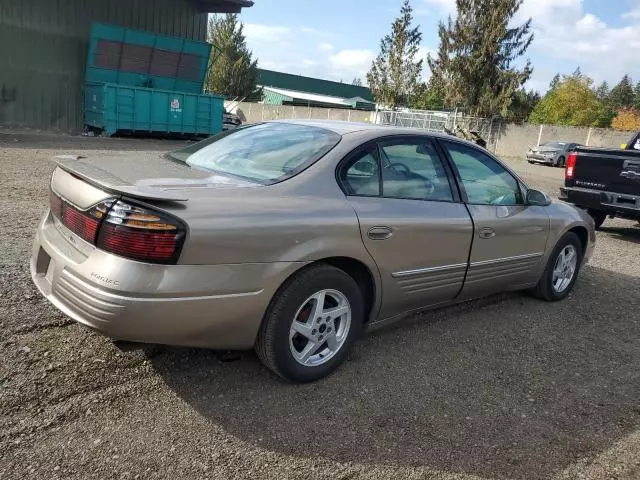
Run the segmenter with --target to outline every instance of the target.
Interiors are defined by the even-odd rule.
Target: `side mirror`
[[[528,189],[526,196],[526,201],[527,205],[538,206],[547,206],[551,204],[552,200],[550,196],[544,192],[534,189]]]

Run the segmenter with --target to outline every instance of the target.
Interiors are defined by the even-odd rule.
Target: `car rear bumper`
[[[583,208],[590,210],[594,210],[618,217],[636,220],[640,218],[640,195],[634,195],[624,194],[613,192],[608,192],[578,187],[561,187],[560,192],[559,199]]]
[[[39,290],[51,303],[71,318],[113,339],[137,342],[226,349],[245,349],[253,346],[263,315],[275,290],[300,264],[289,262],[256,264],[212,265],[151,265],[125,259],[94,248],[89,254],[82,253],[54,226],[48,213],[39,226],[35,239],[30,267],[32,279]]]

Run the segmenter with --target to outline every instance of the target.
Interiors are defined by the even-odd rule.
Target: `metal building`
[[[82,130],[82,90],[91,24],[95,21],[202,41],[206,40],[207,13],[239,13],[241,9],[253,5],[252,0],[0,0],[0,126],[24,127],[73,133]]]
[[[362,110],[375,110],[375,103],[371,92],[368,87],[280,72],[262,69],[258,69],[258,84],[263,90],[263,100],[265,104],[284,105],[295,105],[318,107],[355,109]]]

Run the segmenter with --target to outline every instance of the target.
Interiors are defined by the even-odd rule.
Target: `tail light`
[[[177,263],[186,233],[186,228],[181,222],[169,215],[156,210],[120,200],[112,199],[105,200],[87,210],[81,210],[67,202],[51,191],[50,196],[50,206],[52,214],[61,221],[63,225],[86,241],[105,251],[134,260],[150,263],[173,264]]]
[[[570,180],[574,179],[577,157],[577,152],[572,152],[568,154],[566,162],[565,179]]]
[[[144,207],[118,200],[107,213],[99,233],[97,241],[97,247],[109,252],[128,258],[149,263],[176,263],[185,238],[186,230],[183,224],[176,219],[163,213]]]
[[[89,243],[95,244],[96,237],[101,220],[111,206],[112,200],[107,200],[96,205],[87,210],[80,210],[62,199],[51,191],[50,194],[50,205],[53,215],[59,219],[63,225]]]

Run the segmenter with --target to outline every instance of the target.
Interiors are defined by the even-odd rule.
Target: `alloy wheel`
[[[572,245],[566,245],[560,252],[554,265],[552,280],[552,284],[553,288],[556,293],[561,293],[565,291],[571,283],[575,274],[577,267],[578,254],[575,247]]]
[[[317,366],[325,363],[338,353],[345,343],[351,326],[351,307],[346,296],[337,290],[325,289],[312,295],[300,306],[295,315],[292,322],[289,335],[289,343],[291,352],[295,360],[300,364],[306,366]]]

